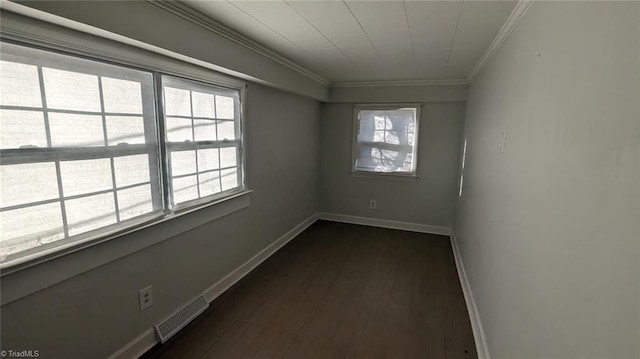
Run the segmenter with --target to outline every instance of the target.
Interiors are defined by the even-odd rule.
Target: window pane
[[[43,113],[39,111],[23,111],[0,109],[0,145],[1,149],[18,148],[25,146],[47,147],[47,143]]]
[[[150,181],[149,160],[148,155],[135,155],[131,156],[115,157],[114,164],[116,184],[119,187],[148,182]]]
[[[198,198],[198,194],[197,181],[196,175],[184,177],[177,178],[173,178],[172,182],[174,203],[177,204]]]
[[[215,148],[210,149],[197,150],[198,167],[199,171],[205,171],[219,168],[219,150]]]
[[[168,87],[164,87],[165,111],[165,116],[191,116],[191,108],[190,95],[189,91],[185,90]]]
[[[101,116],[78,114],[56,113],[49,113],[49,123],[51,135],[52,147],[92,147],[105,145],[102,118]]]
[[[228,140],[234,140],[235,138],[235,122],[233,121],[218,121],[218,129],[217,127],[218,135],[218,140],[222,141],[223,140],[227,139]]]
[[[234,119],[234,99],[231,97],[216,95],[216,111],[218,119]]]
[[[37,247],[24,253],[38,253],[38,246],[49,241],[60,240],[60,244],[70,242],[62,239],[104,227],[121,230],[124,226],[114,226],[120,214],[125,219],[159,209],[162,193],[150,192],[160,188],[160,179],[154,99],[155,94],[152,73],[0,41],[0,106],[16,106],[34,108],[30,110],[0,109],[0,199],[2,223],[0,242],[0,251],[14,253],[9,259],[1,258],[6,264],[20,257],[22,251]],[[115,158],[125,150],[140,150],[139,154]],[[117,213],[116,198],[121,198],[123,213]],[[122,186],[133,187],[114,192],[115,181]]]
[[[114,146],[120,144],[140,144],[145,143],[144,121],[142,117],[132,116],[124,116],[120,117],[114,116],[106,116],[107,134],[109,146]]]
[[[364,147],[361,151],[359,160],[357,165],[358,169],[366,169],[372,171],[380,172],[384,172],[384,167],[382,163],[381,154],[380,150],[378,148]]]
[[[222,190],[224,191],[238,187],[238,180],[237,171],[236,167],[231,169],[223,170],[221,171],[222,185]]]
[[[59,109],[97,112],[101,111],[98,81],[98,77],[94,75],[84,74],[80,73],[49,68],[43,68],[44,79],[47,107],[51,109]]]
[[[142,99],[141,84],[138,82],[102,77],[102,88],[104,100],[104,106],[105,112],[116,113],[123,113],[142,114]]]
[[[373,141],[376,142],[384,142],[385,132],[386,131],[383,130],[379,131],[375,131],[374,134]]]
[[[71,236],[116,223],[115,207],[113,193],[106,193],[97,195],[70,200],[65,201],[66,210],[69,233]]]
[[[170,117],[166,118],[167,140],[171,142],[178,142],[191,141],[193,140],[191,124],[191,119],[179,118],[175,118]]]
[[[198,141],[214,141],[216,138],[216,120],[194,120],[194,124],[195,140]]]
[[[193,116],[198,117],[215,118],[214,96],[215,95],[192,91],[193,109]]]
[[[104,190],[108,190],[113,188],[111,173],[110,159],[95,159],[93,160],[65,161],[60,163],[61,174],[62,176],[63,191],[65,196],[70,196],[95,192]]]
[[[384,142],[391,144],[400,145],[400,141],[398,135],[394,132],[396,131],[386,131],[385,133]],[[403,142],[404,143],[408,143],[406,139],[406,137]]]
[[[196,171],[196,154],[194,150],[190,151],[185,151],[171,152],[171,170],[172,176],[176,176],[181,175],[195,173]]]
[[[220,156],[221,168],[233,166],[236,166],[236,148],[234,147],[227,147],[225,148],[221,148],[220,151]]]
[[[405,158],[403,168],[404,166],[405,170],[409,170],[412,168],[413,164],[413,155],[412,153],[408,153]]]
[[[121,221],[136,217],[153,211],[153,206],[152,202],[151,189],[151,185],[143,185],[117,191],[118,204],[120,219]]]
[[[398,161],[403,161],[406,156],[406,154],[402,154],[403,156],[402,158],[398,158],[400,157],[400,153],[398,151],[386,150],[381,150],[382,160],[383,160],[383,164],[390,167],[394,165]],[[402,162],[400,162],[399,165],[402,165]]]
[[[47,204],[8,211],[0,212],[0,231],[2,235],[0,242],[0,255],[7,255],[23,251],[37,246],[64,238],[64,232],[61,212],[60,203],[56,202]]]
[[[215,194],[221,192],[220,171],[213,171],[211,172],[207,172],[199,175],[199,180],[200,196],[203,197]]]
[[[417,120],[417,108],[399,108],[401,109],[378,110],[360,110],[357,116],[358,120],[357,147],[354,169],[358,171],[391,173],[395,172],[402,173],[411,173],[415,171],[414,164],[416,135],[415,131]]]
[[[55,166],[54,163],[40,163],[9,165],[4,165],[0,166],[0,182],[1,190],[0,197],[2,201],[1,207],[6,207],[58,198],[59,196]]]
[[[41,95],[37,67],[33,65],[22,64],[14,62],[4,61],[0,61],[0,104],[9,106],[42,107]]]
[[[168,76],[162,76],[165,96],[165,107],[169,107],[165,115],[167,139],[171,142],[195,141],[193,144],[176,146],[180,151],[170,150],[171,185],[173,190],[173,204],[213,195],[239,186],[240,169],[239,146],[239,114],[237,110],[239,106],[239,92]],[[210,146],[203,141],[223,141],[225,140],[233,141],[225,146],[234,146],[225,148],[201,148]],[[230,169],[221,173],[220,168]],[[221,92],[230,95],[220,95]],[[224,181],[221,175],[226,175]]]

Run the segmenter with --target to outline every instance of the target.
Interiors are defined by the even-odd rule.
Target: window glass
[[[47,147],[47,138],[43,113],[40,111],[28,111],[4,109],[0,108],[0,149],[15,149],[23,147]],[[3,83],[0,88],[4,87]]]
[[[155,73],[0,41],[0,213],[0,266],[12,265],[15,260],[111,235],[185,208],[189,208],[234,194],[243,189],[240,91]],[[162,91],[155,92],[154,82],[159,82]],[[160,109],[164,117],[159,116],[155,109]]]
[[[242,188],[241,175],[241,160],[240,153],[241,143],[238,139],[239,119],[239,92],[168,76],[162,76],[164,98],[166,135],[167,147],[170,154],[171,202],[174,207],[178,208],[196,200],[212,196],[222,196],[224,193]]]
[[[129,226],[142,216],[163,211],[157,164],[150,168],[150,163],[157,163],[158,149],[153,100],[144,105],[142,98],[153,99],[153,77],[151,73],[12,44],[1,43],[2,59],[0,63],[0,214],[1,218],[0,260],[28,251],[32,252],[45,244],[49,247],[75,241],[96,231]],[[134,183],[141,187],[130,188]]]
[[[416,176],[417,126],[419,107],[388,108],[373,106],[369,108],[356,108],[355,119],[355,128],[353,168],[355,172],[378,173]]]

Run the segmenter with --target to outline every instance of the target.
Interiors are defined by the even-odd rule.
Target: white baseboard
[[[211,302],[250,272],[294,238],[318,220],[317,214],[313,214],[295,227],[255,255],[247,261],[207,289],[204,293],[206,299]]]
[[[123,359],[138,358],[140,357],[155,345],[157,344],[157,340],[155,336],[154,328],[149,328],[148,330],[141,334],[130,342],[109,356],[108,359]]]
[[[282,247],[318,220],[318,214],[313,214],[289,231],[245,262],[220,280],[204,291],[204,295],[208,302],[211,302],[245,276]],[[138,358],[159,342],[156,340],[154,328],[150,328],[127,344],[109,356],[109,359],[123,359]]]
[[[433,234],[450,236],[452,232],[451,228],[447,227],[427,225],[414,223],[366,217],[353,216],[340,214],[328,213],[318,213],[318,219],[323,220],[353,224],[385,228],[392,229],[396,229],[408,231]]]
[[[459,277],[465,300],[471,324],[476,346],[477,354],[479,359],[490,359],[490,355],[483,328],[477,308],[469,282],[466,273],[459,249],[455,234],[452,230],[450,237],[456,266]]]

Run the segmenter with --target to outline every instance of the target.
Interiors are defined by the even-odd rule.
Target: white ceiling
[[[218,1],[182,0],[191,8],[262,44],[298,64],[322,76],[331,82],[464,79],[495,37],[509,16],[517,2],[513,1],[337,1],[281,0],[259,1]]]

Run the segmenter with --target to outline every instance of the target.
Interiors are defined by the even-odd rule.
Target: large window
[[[243,189],[239,91],[175,78],[152,72],[90,60],[3,42],[0,51],[0,262],[9,262],[16,258],[47,252],[111,235],[182,209],[219,199]]]
[[[419,106],[413,105],[364,105],[354,107],[354,129],[353,172],[358,173],[391,175],[415,177],[417,173],[416,168],[417,155]]]

